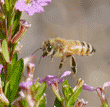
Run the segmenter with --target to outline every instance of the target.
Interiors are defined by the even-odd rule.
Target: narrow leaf
[[[15,53],[14,52],[13,57],[11,61],[11,64],[8,63],[7,72],[7,82],[9,80],[11,76],[14,71],[14,67],[17,67],[14,65],[16,65],[18,58],[17,53]]]
[[[9,1],[7,0],[5,0],[6,11],[9,12],[9,7],[10,9],[9,5]]]
[[[10,96],[8,96],[9,98],[10,104],[11,104],[16,93],[19,86],[20,80],[21,80],[21,76],[23,71],[23,59],[20,59],[17,63],[13,70],[14,70],[12,75],[11,76],[9,81],[10,85]]]
[[[63,106],[62,102],[57,99],[57,96],[54,103],[54,106],[57,107],[63,107]]]
[[[8,61],[9,63],[9,58],[8,45],[6,40],[5,38],[2,42],[2,53],[7,63]]]
[[[5,36],[0,29],[0,38],[2,41],[5,37]]]
[[[77,87],[73,94],[71,96],[69,100],[68,101],[67,105],[64,106],[66,107],[73,107],[73,106],[75,103],[81,92],[83,84],[84,84],[84,81],[81,79],[79,79],[77,85],[76,84]]]
[[[35,84],[31,86],[31,92],[35,94],[35,90],[36,92],[37,90],[40,86],[40,83],[38,82],[39,80],[39,78],[38,78]]]
[[[70,98],[73,93],[73,90],[70,86],[69,88],[69,84],[67,80],[65,80],[62,85],[62,89],[65,99],[65,104],[66,106]]]
[[[14,53],[13,56],[11,63],[12,65],[12,70],[14,68],[18,59],[18,57],[17,53]]]
[[[1,73],[2,74],[0,74],[2,86],[3,88],[3,92],[4,90],[5,86],[4,88],[5,84],[5,76],[3,71],[3,67]]]
[[[103,107],[109,107],[109,105],[108,104],[104,104]]]
[[[14,20],[12,31],[12,34],[13,36],[18,32],[19,28],[19,23],[21,15],[21,12],[19,11],[17,11],[15,15]]]
[[[28,105],[26,100],[24,98],[21,102],[23,107],[27,107]]]
[[[38,102],[41,98],[46,90],[46,82],[43,82],[40,87],[39,87],[35,96],[35,100]]]
[[[44,94],[38,102],[37,101],[36,107],[46,107],[46,98]]]

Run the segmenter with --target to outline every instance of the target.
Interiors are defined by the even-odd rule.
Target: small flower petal
[[[25,88],[32,85],[32,82],[30,81],[25,81],[27,82],[20,83],[19,86],[21,88]]]
[[[31,1],[26,4],[25,1],[27,0],[18,0],[15,7],[17,9],[20,11],[24,11],[29,15],[31,16],[35,13],[39,13],[44,12],[44,8],[41,6],[45,6],[50,4],[51,0],[29,0]]]
[[[25,2],[25,0],[18,0],[16,3],[15,8],[19,10],[20,11],[25,11],[25,9],[27,6]]]
[[[37,0],[37,1],[41,6],[45,6],[50,4],[51,2],[51,0]]]
[[[65,71],[60,78],[62,78],[66,76],[71,74],[71,71]]]
[[[61,79],[64,77],[71,74],[71,71],[65,71],[61,77],[60,78],[59,80],[58,77],[58,76],[53,75],[49,75],[45,76],[45,79],[41,78],[40,78],[39,82],[42,83],[44,81],[46,81],[48,85],[53,84],[57,81],[59,83],[64,81],[64,79]]]
[[[96,89],[86,84],[83,85],[83,90],[91,91],[95,91]]]
[[[39,82],[42,83],[44,81],[46,81],[48,85],[52,84],[57,81],[59,81],[58,76],[51,75],[47,75],[46,77],[45,75],[45,79],[41,78],[40,78]]]
[[[110,86],[110,81],[105,83],[104,84],[103,86],[104,88]]]

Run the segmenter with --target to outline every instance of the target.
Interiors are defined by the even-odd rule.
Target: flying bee
[[[43,42],[43,44],[42,48],[38,48],[41,49],[43,49],[43,52],[42,57],[49,56],[51,56],[51,61],[53,61],[53,57],[60,57],[61,59],[61,61],[59,67],[59,73],[61,69],[65,60],[67,59],[65,58],[71,57],[72,61],[71,66],[72,72],[73,70],[73,74],[74,76],[77,72],[76,64],[75,60],[74,55],[81,56],[88,55],[88,56],[93,54],[95,51],[95,50],[91,45],[84,42],[84,41],[81,42],[78,40],[73,41],[75,40],[68,40],[60,38],[52,38],[54,39],[50,39],[48,40]]]

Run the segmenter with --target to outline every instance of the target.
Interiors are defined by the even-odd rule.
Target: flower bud
[[[20,20],[20,28],[17,34],[15,34],[15,35],[12,39],[12,43],[17,43],[24,35],[28,29],[29,28],[32,26],[26,22],[28,21],[22,20]]]

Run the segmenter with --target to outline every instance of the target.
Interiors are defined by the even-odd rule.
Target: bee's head
[[[44,41],[43,44],[43,56],[42,54],[43,57],[48,56],[49,56],[53,53],[53,49],[52,44],[50,40],[46,40],[48,41]]]

